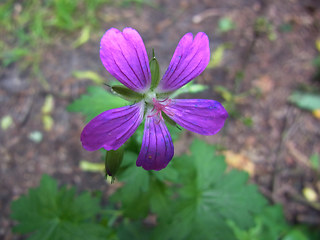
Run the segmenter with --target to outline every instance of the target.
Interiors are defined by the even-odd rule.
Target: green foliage
[[[2,63],[5,67],[9,65],[14,62],[15,62],[24,57],[30,54],[30,50],[26,49],[28,48],[18,47],[14,47],[16,48],[8,49],[4,49],[0,54],[0,61],[2,58]]]
[[[320,68],[320,55],[316,57],[312,60],[312,62],[313,66],[317,68]]]
[[[53,32],[53,30],[77,30],[89,24],[90,26],[97,27],[97,19],[95,14],[101,5],[110,2],[107,0],[82,0],[78,1],[66,0],[50,0],[46,1],[30,0],[19,3],[15,3],[15,1],[11,0],[0,6],[0,21],[5,27],[9,34],[16,35],[20,30],[24,30],[32,34],[28,34],[30,41],[35,40],[36,37],[48,38]],[[77,18],[77,22],[73,20]],[[18,28],[13,27],[18,25]]]
[[[55,40],[60,39],[63,34],[74,32],[78,33],[79,37],[71,46],[78,47],[88,41],[92,30],[98,29],[100,20],[97,17],[102,4],[109,3],[109,0],[81,0],[77,1],[69,0],[49,0],[43,1],[33,0],[19,1],[9,0],[0,4],[0,22],[2,39],[0,41],[0,64],[6,67],[11,64],[18,62],[21,69],[31,68],[32,72],[34,78],[38,79],[47,91],[49,87],[48,83],[44,83],[41,71],[39,66],[43,55],[47,50],[49,45],[53,44]]]
[[[45,174],[41,180],[40,186],[34,189],[30,189],[28,194],[19,198],[12,203],[11,208],[12,213],[11,218],[18,221],[18,225],[14,227],[14,231],[22,234],[33,233],[29,239],[36,240],[85,239],[102,240],[108,235],[110,230],[97,223],[96,216],[101,211],[98,198],[92,196],[88,193],[83,193],[77,197],[75,194],[75,189],[63,187],[58,189],[56,181]]]
[[[200,84],[196,84],[192,82],[190,82],[188,83],[182,87],[175,91],[174,92],[164,93],[157,94],[157,97],[161,98],[165,98],[169,97],[171,98],[175,98],[180,95],[183,94],[187,93],[192,94],[198,93],[203,91],[207,89],[208,88],[206,85]]]
[[[110,109],[121,107],[128,105],[128,102],[108,92],[104,88],[97,86],[90,86],[87,90],[88,94],[82,96],[78,99],[73,102],[69,105],[68,104],[67,110],[71,112],[77,112],[81,113],[86,116],[86,122],[90,121],[94,117],[101,113]]]
[[[34,132],[30,132],[28,136],[28,138],[32,141],[36,143],[40,143],[43,139],[43,135],[42,132],[38,131],[32,131]]]
[[[171,180],[173,177],[168,175],[176,176],[175,171],[170,165],[165,169],[159,172],[147,171],[141,168],[137,168],[135,164],[138,155],[132,152],[127,151],[123,160],[122,169],[117,176],[118,181],[124,182],[124,186],[117,191],[111,198],[111,202],[117,203],[121,198],[123,216],[133,219],[142,219],[146,217],[150,210],[155,213],[161,212],[164,214],[170,214],[166,208],[167,204],[169,204],[169,194],[170,190],[164,182],[166,180]]]
[[[293,27],[292,23],[288,22],[289,23],[283,23],[283,24],[279,26],[279,30],[282,32],[287,33],[287,32],[291,32],[293,31]]]
[[[122,216],[132,219],[143,219],[151,212],[157,214],[160,223],[155,229],[152,239],[211,239],[212,235],[219,239],[236,239],[226,220],[233,220],[242,230],[253,226],[254,222],[253,215],[260,212],[266,201],[258,192],[255,186],[246,184],[248,177],[246,173],[237,171],[226,172],[226,165],[223,156],[215,154],[215,149],[201,141],[195,141],[191,146],[192,155],[187,155],[176,158],[165,169],[158,172],[154,171],[148,172],[136,167],[134,162],[137,158],[136,154],[127,152],[121,172],[118,176],[119,181],[124,182],[124,186],[117,191],[111,198],[112,202],[116,203],[121,199],[122,209]]]
[[[315,69],[315,73],[313,75],[312,80],[319,82],[320,80],[320,53],[319,55],[320,51],[320,39],[317,39],[315,43],[315,46],[318,52],[317,56],[312,60],[312,63]]]
[[[208,64],[207,68],[215,68],[220,66],[222,62],[224,56],[225,50],[225,45],[221,44],[223,45],[221,45],[212,52],[211,60],[210,61]]]
[[[221,18],[218,23],[218,28],[220,32],[227,32],[232,30],[235,29],[236,26],[234,22],[229,18],[223,17],[225,18]]]
[[[226,43],[219,45],[215,50],[211,52],[211,57],[210,61],[207,66],[207,68],[214,68],[218,67],[223,63],[223,59],[225,54],[225,51],[228,49],[232,49],[233,45],[230,43]]]
[[[243,117],[241,120],[244,125],[248,127],[252,127],[253,125],[253,119],[250,117]]]
[[[89,41],[90,37],[90,35],[91,31],[89,26],[85,26],[82,30],[80,35],[77,39],[73,44],[73,47],[76,48],[84,44]]]
[[[155,5],[154,0],[123,0],[116,3],[120,5],[121,6],[127,6],[131,4],[136,4],[137,8],[137,10],[141,10],[139,9],[144,5],[148,5],[152,7],[156,6]]]
[[[320,159],[319,154],[316,153],[309,157],[310,163],[312,168],[317,171],[320,170]]]
[[[109,199],[108,209],[102,209],[99,205],[99,198],[86,193],[76,196],[75,189],[63,187],[58,189],[56,182],[48,176],[44,176],[39,187],[29,191],[28,195],[21,197],[12,203],[12,219],[18,221],[18,225],[13,228],[15,232],[24,234],[31,233],[29,239],[59,240],[70,239],[117,239],[121,240],[132,239],[164,240],[177,239],[256,240],[306,240],[314,240],[319,239],[319,232],[313,232],[304,226],[293,227],[287,224],[280,206],[266,206],[266,200],[258,192],[256,186],[247,183],[248,176],[245,172],[237,171],[226,171],[226,164],[223,156],[217,154],[214,147],[198,140],[192,143],[190,155],[184,155],[174,159],[166,168],[160,171],[146,171],[134,165],[138,153],[126,150],[124,154],[123,164],[119,170],[118,180],[124,183]],[[157,221],[146,227],[143,221],[151,213],[157,217]],[[98,214],[102,219],[96,218]]]
[[[237,104],[239,97],[241,100],[241,95],[237,95],[226,88],[222,86],[219,85],[214,88],[214,91],[220,94],[224,100],[222,104],[226,109],[228,113],[231,117],[239,117],[240,115],[239,111],[238,110]]]
[[[94,83],[100,85],[98,84],[103,84],[105,81],[105,79],[101,76],[95,72],[91,71],[74,71],[72,74],[75,78],[80,79],[88,79],[92,81]]]
[[[53,3],[54,15],[55,17],[53,21],[53,25],[57,26],[59,28],[67,30],[71,30],[76,28],[79,23],[79,21],[74,21],[73,16],[75,12],[77,5],[77,1],[67,0],[54,0]]]
[[[192,156],[187,155],[176,158],[173,163],[174,167],[178,173],[177,184],[183,185],[173,192],[180,194],[178,198],[166,206],[173,217],[169,220],[159,213],[159,218],[160,224],[157,230],[159,239],[213,239],[226,239],[231,240],[236,238],[227,223],[227,219],[233,221],[242,229],[246,229],[253,226],[254,222],[253,216],[261,211],[266,201],[258,192],[256,186],[246,184],[248,177],[246,173],[237,171],[226,172],[226,164],[223,157],[216,154],[214,148],[197,139],[191,146]]]
[[[13,120],[11,116],[9,115],[5,115],[5,116],[1,118],[1,122],[0,123],[1,129],[5,131],[13,124]]]
[[[263,34],[267,35],[268,39],[271,41],[275,41],[277,38],[277,34],[273,25],[267,18],[263,17],[258,17],[255,22],[254,27],[255,32],[259,34]]]
[[[293,103],[299,107],[300,108],[311,111],[315,110],[320,109],[320,94],[315,93],[301,92],[295,92],[289,97],[289,101]]]
[[[281,206],[277,205],[274,206],[266,207],[261,214],[257,215],[256,220],[255,218],[256,225],[247,231],[243,230],[236,226],[233,222],[229,222],[229,224],[233,230],[238,240],[266,240],[277,239],[283,236],[285,232],[287,232],[289,227],[286,222],[284,218]]]
[[[274,240],[278,239],[287,240],[315,240],[320,238],[319,232],[314,232],[304,226],[296,226],[294,227],[289,225],[284,218],[282,206],[278,205],[265,207],[262,213],[258,214],[255,219],[256,225],[247,231],[242,230],[230,221],[229,224],[233,230],[238,240]]]
[[[151,240],[152,238],[152,228],[148,228],[140,221],[123,221],[117,228],[117,239],[122,240],[130,240],[128,239],[137,240]]]

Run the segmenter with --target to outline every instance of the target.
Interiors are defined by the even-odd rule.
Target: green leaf
[[[215,68],[220,66],[222,62],[224,55],[225,50],[226,48],[224,44],[221,45],[213,51],[211,55],[211,59],[207,66],[207,68]]]
[[[254,30],[258,33],[262,34],[266,34],[267,35],[269,40],[272,41],[276,40],[277,38],[277,34],[275,30],[273,25],[272,24],[267,18],[263,17],[258,17],[255,22],[254,26]]]
[[[136,219],[145,217],[148,212],[148,200],[149,178],[149,173],[143,169],[136,167],[135,163],[134,163],[137,158],[137,154],[125,154],[123,159],[124,165],[128,167],[124,169],[120,169],[117,178],[119,181],[124,182],[124,186],[118,190],[115,194],[112,195],[110,199],[112,202],[116,202],[121,199],[122,207],[125,216]],[[128,161],[130,163],[128,166]]]
[[[318,51],[319,53],[320,51],[320,39],[317,39],[315,43],[316,48]]]
[[[310,158],[310,163],[312,168],[316,170],[319,170],[320,166],[320,159],[319,154],[313,154]]]
[[[45,99],[44,103],[41,110],[42,110],[42,114],[50,114],[52,111],[54,107],[54,99],[52,95],[47,95]]]
[[[299,92],[295,92],[289,97],[289,101],[293,103],[299,107],[300,108],[312,111],[315,110],[320,109],[320,94],[310,93]]]
[[[78,39],[72,44],[74,48],[76,48],[86,43],[90,38],[90,26],[86,25],[88,26],[85,26],[82,30],[80,35]]]
[[[167,168],[160,171],[147,171],[142,168],[136,166],[135,162],[138,156],[134,152],[126,151],[124,155],[123,163],[117,175],[119,181],[124,183],[123,187],[119,188],[111,197],[110,200],[114,203],[121,201],[123,215],[132,219],[141,219],[146,217],[150,211],[164,216],[171,217],[170,209],[166,206],[170,205],[170,189],[165,182],[177,178],[177,173],[169,165]]]
[[[214,91],[218,93],[223,97],[225,101],[232,101],[234,97],[233,96],[232,92],[230,91],[226,88],[220,85],[219,85],[215,87],[214,90]]]
[[[233,230],[238,240],[262,240],[279,239],[289,230],[289,226],[286,222],[284,217],[283,212],[282,206],[278,205],[268,206],[264,208],[263,212],[256,217],[256,225],[252,228],[248,230],[244,230],[240,228],[232,222],[229,222],[229,225]]]
[[[38,131],[34,131],[32,132],[28,135],[28,137],[29,139],[36,143],[40,143],[42,141],[43,137],[43,136],[42,132]]]
[[[151,236],[152,229],[148,228],[146,228],[144,224],[140,221],[125,221],[121,223],[117,230],[117,236],[118,236],[117,240],[127,240],[131,239],[136,240],[148,240],[152,239]]]
[[[229,18],[221,18],[218,23],[218,28],[220,32],[227,32],[231,30],[235,29],[235,23]]]
[[[179,174],[178,183],[184,185],[177,191],[181,197],[174,203],[169,205],[172,217],[171,221],[160,216],[160,224],[156,232],[162,233],[161,238],[166,239],[203,239],[232,240],[236,238],[226,220],[232,221],[242,229],[248,229],[254,225],[254,215],[260,212],[266,203],[266,201],[258,191],[256,186],[247,184],[248,176],[245,172],[235,171],[226,172],[226,164],[223,156],[217,155],[213,146],[207,144],[199,140],[195,140],[191,147],[191,156],[184,156],[174,159],[173,163]]]
[[[18,221],[18,225],[13,228],[14,232],[23,233],[33,233],[29,239],[36,240],[82,239],[90,239],[99,240],[105,239],[109,233],[108,229],[94,222],[100,210],[99,199],[91,196],[89,193],[84,193],[76,197],[74,188],[68,189],[65,187],[58,189],[56,181],[45,174],[41,179],[40,186],[34,189],[30,189],[28,194],[12,202],[11,209],[12,213],[11,218]]]
[[[99,172],[103,173],[105,169],[105,164],[103,163],[95,163],[83,160],[81,161],[80,162],[80,166],[79,166],[81,170],[91,172]]]
[[[320,55],[316,57],[312,60],[312,62],[313,66],[317,68],[320,68]]]
[[[192,94],[201,92],[209,88],[208,87],[208,86],[201,84],[195,84],[192,82],[189,83],[185,85],[181,88],[174,92],[170,95],[171,98],[175,98],[180,95],[186,93],[190,93]]]
[[[152,183],[150,189],[151,189],[150,196],[150,206],[152,213],[155,213],[159,215],[164,218],[168,219],[172,218],[170,208],[168,208],[168,206],[171,202],[169,196],[170,191],[168,191],[168,186],[162,182],[160,181],[152,181]],[[157,175],[157,174],[158,173],[154,174]]]
[[[284,237],[283,240],[309,240],[309,238],[302,232],[297,229],[295,229],[293,230]]]
[[[62,29],[72,30],[76,28],[76,25],[80,22],[78,21],[74,21],[73,17],[76,10],[77,5],[77,1],[61,0],[55,0],[53,1],[54,5],[54,17],[55,15],[54,24],[55,26]]]
[[[51,131],[53,127],[54,123],[54,122],[53,118],[49,115],[44,115],[42,116],[43,128],[47,131]]]
[[[282,32],[286,32],[284,33],[288,32],[292,32],[293,28],[293,25],[290,23],[284,23],[279,26],[279,30]]]
[[[2,53],[0,53],[0,59],[2,59],[4,67],[8,66],[9,65],[14,62],[18,61],[22,58],[30,54],[30,50],[26,48],[15,47],[15,48],[5,51]]]
[[[172,166],[174,165],[170,163],[166,168],[160,171],[156,172],[157,173],[153,175],[162,182],[167,181],[173,182],[177,182],[179,179],[178,171]]]
[[[47,95],[45,99],[44,103],[41,110],[42,112],[42,116],[43,128],[47,131],[51,131],[54,124],[54,120],[53,119],[50,115],[50,114],[53,110],[54,106],[54,99],[52,95]]]
[[[98,74],[96,72],[90,71],[75,71],[71,74],[76,78],[79,79],[88,79],[90,80],[96,84],[103,84],[105,82],[103,78]]]
[[[6,130],[10,127],[13,123],[12,117],[9,115],[5,115],[7,116],[2,117],[1,122],[1,129],[5,131]]]
[[[108,92],[101,87],[97,86],[91,86],[87,88],[88,94],[81,95],[81,97],[69,105],[68,104],[67,110],[71,112],[77,112],[81,113],[86,116],[86,122],[90,121],[94,117],[101,113],[110,109],[117,108],[124,106],[128,104],[128,102]]]

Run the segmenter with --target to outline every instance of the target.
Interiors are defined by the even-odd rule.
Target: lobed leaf
[[[69,189],[65,187],[58,189],[56,181],[45,174],[41,180],[39,187],[29,190],[29,193],[12,202],[11,209],[12,213],[11,218],[18,221],[18,225],[13,228],[13,231],[24,234],[29,233],[33,233],[28,239],[37,240],[79,239],[88,239],[99,240],[105,239],[110,231],[95,222],[96,215],[101,211],[98,198],[93,197],[88,193],[83,193],[76,197],[74,188]]]
[[[192,154],[179,157],[174,160],[174,167],[178,169],[179,175],[178,182],[183,186],[177,191],[181,197],[169,205],[172,218],[170,221],[160,214],[160,223],[155,235],[155,239],[211,239],[222,240],[226,239],[231,240],[236,239],[227,221],[232,221],[241,229],[247,229],[254,226],[254,216],[262,210],[266,202],[255,186],[247,184],[248,175],[244,172],[234,170],[226,173],[226,165],[223,156],[217,155],[213,146],[211,146],[199,140],[195,140],[191,147]],[[160,232],[162,237],[157,236]]]
[[[73,102],[69,106],[68,104],[67,110],[71,112],[77,112],[81,113],[86,116],[86,120],[87,122],[99,114],[110,109],[122,107],[128,104],[128,102],[108,92],[101,87],[95,86],[91,86],[87,88],[88,94],[81,95],[81,97]]]
[[[293,103],[299,107],[300,108],[312,111],[315,110],[320,109],[320,94],[310,93],[299,92],[295,92],[289,97],[289,101]]]

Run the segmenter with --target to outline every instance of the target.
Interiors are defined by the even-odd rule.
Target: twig
[[[226,9],[222,9],[212,8],[210,9],[208,9],[198,14],[193,16],[192,21],[193,23],[198,24],[200,23],[207,18],[215,16],[218,16],[224,14],[226,11]]]

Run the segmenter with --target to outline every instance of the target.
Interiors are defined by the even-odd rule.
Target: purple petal
[[[213,100],[195,99],[173,99],[170,105],[166,107],[165,111],[168,116],[177,123],[188,130],[204,135],[212,135],[218,133],[224,125],[224,123],[228,116],[228,114],[224,107],[218,102]]]
[[[99,149],[103,147],[107,150],[116,150],[128,140],[136,130],[142,121],[144,112],[144,104],[145,103],[141,102],[136,104],[119,108],[109,110],[104,112],[97,116],[88,123],[84,128],[81,134],[81,141],[84,148],[89,151],[94,151]]]
[[[137,166],[142,166],[146,170],[160,170],[166,167],[172,158],[174,154],[174,149],[171,137],[169,132],[163,120],[161,120],[157,115],[152,117],[146,117],[142,146],[136,163]]]
[[[142,39],[137,31],[131,28],[125,28],[122,32],[114,28],[110,28],[104,35],[101,40],[100,47],[100,57],[102,62],[105,67],[116,79],[129,88],[138,92],[144,92],[149,89],[151,81],[151,77],[148,58],[146,50]]]
[[[158,92],[167,92],[176,90],[189,82],[201,74],[208,64],[210,60],[210,53],[209,42],[208,38],[206,34],[201,32],[196,35],[194,39],[192,33],[186,33],[180,41],[175,51],[169,66],[162,80],[161,80],[157,89]]]

